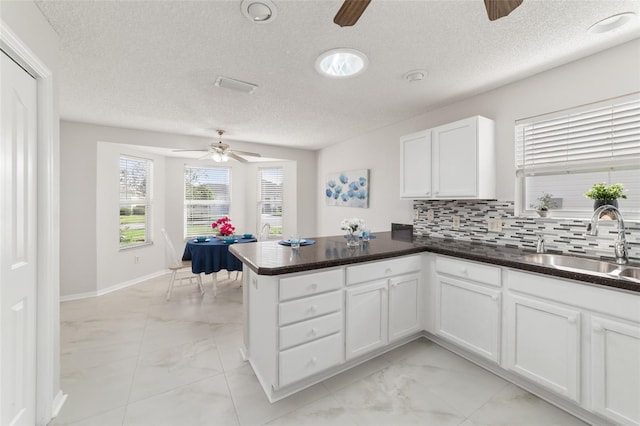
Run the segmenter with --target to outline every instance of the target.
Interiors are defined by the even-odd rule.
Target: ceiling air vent
[[[215,86],[251,94],[258,86],[253,84],[241,81],[226,77],[218,77],[215,82]]]

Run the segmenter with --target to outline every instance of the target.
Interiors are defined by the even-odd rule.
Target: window
[[[231,199],[231,186],[230,169],[221,167],[199,167],[185,166],[184,181],[185,186],[184,211],[185,222],[184,229],[185,238],[201,235],[209,235],[213,232],[211,224],[218,219],[229,215]]]
[[[152,160],[125,156],[120,156],[120,184],[119,188],[120,232],[120,248],[134,247],[152,242],[150,238],[151,196],[152,168],[153,164]]]
[[[270,236],[276,236],[281,237],[283,233],[283,188],[284,170],[280,167],[275,168],[259,168],[259,187],[258,194],[259,198],[258,205],[258,231],[267,223],[270,224]]]
[[[619,207],[625,216],[636,219],[640,217],[640,92],[631,95],[554,113],[522,120],[516,121],[516,166],[517,186],[520,191],[520,211],[533,212],[537,199],[546,193],[551,194],[556,205],[551,215],[558,217],[588,217],[593,211],[593,201],[583,195],[596,183],[623,183],[628,199],[619,200]]]

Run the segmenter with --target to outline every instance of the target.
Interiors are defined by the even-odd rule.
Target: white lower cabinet
[[[419,296],[420,274],[412,274],[389,279],[389,295],[388,308],[389,312],[388,319],[388,336],[390,342],[414,333],[420,330],[420,300]]]
[[[495,362],[499,362],[500,348],[500,294],[500,290],[486,287],[449,277],[438,275],[436,291],[436,333],[448,339],[461,346]]]
[[[280,386],[285,386],[320,372],[343,362],[343,337],[342,333],[337,333],[311,342],[297,347],[280,352],[279,357],[279,382]]]
[[[360,285],[346,291],[346,358],[350,359],[371,351],[387,344],[388,338],[387,316],[388,306],[388,295],[387,290],[388,284],[386,280]]]
[[[591,390],[593,411],[624,425],[640,425],[640,324],[605,318],[593,315],[591,319],[590,329],[591,345]]]
[[[507,352],[506,367],[574,401],[579,403],[580,369],[580,311],[569,307],[536,299],[531,297],[508,294],[506,298],[507,310],[507,327],[506,346]]]

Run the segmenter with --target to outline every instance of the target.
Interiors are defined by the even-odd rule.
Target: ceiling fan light
[[[229,159],[228,155],[226,153],[222,153],[224,154],[220,155],[221,159],[221,162],[227,162]]]
[[[609,32],[613,31],[629,23],[636,15],[632,12],[626,12],[624,13],[616,14],[601,20],[594,24],[588,29],[588,33],[593,34],[597,34]]]
[[[316,70],[322,75],[333,78],[346,78],[355,76],[364,72],[368,65],[368,59],[365,54],[354,49],[341,48],[327,51],[321,54],[317,59],[315,63]]]
[[[222,158],[222,156],[217,152],[213,152],[211,156],[212,160],[216,162],[220,162],[223,161]]]

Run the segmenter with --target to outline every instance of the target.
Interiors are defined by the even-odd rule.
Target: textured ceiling
[[[62,119],[132,128],[211,137],[217,141],[214,129],[226,129],[225,141],[244,141],[310,149],[321,148],[423,113],[438,106],[476,94],[640,37],[640,20],[614,33],[591,35],[586,31],[594,22],[617,13],[632,11],[640,15],[640,0],[527,0],[507,17],[490,23],[482,0],[373,0],[355,27],[340,28],[332,22],[342,0],[273,0],[278,9],[278,18],[270,24],[253,24],[242,15],[239,1],[46,1],[35,2],[59,35],[61,48],[60,107]],[[341,80],[322,78],[313,67],[318,54],[335,47],[357,48],[369,56],[369,69],[359,77]],[[230,77],[258,85],[254,94],[243,94],[214,86],[217,76]],[[426,69],[429,75],[422,81],[409,83],[402,78],[404,72],[418,68]]]

